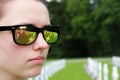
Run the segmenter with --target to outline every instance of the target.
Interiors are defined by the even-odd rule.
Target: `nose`
[[[37,38],[35,42],[34,44],[33,42],[33,48],[34,50],[45,49],[49,48],[49,44],[47,43],[43,37],[42,33],[39,33]]]

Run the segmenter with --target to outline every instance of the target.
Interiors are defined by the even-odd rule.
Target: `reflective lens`
[[[16,43],[21,44],[26,44],[24,45],[29,44],[30,44],[34,42],[36,38],[37,35],[36,32],[28,31],[31,29],[27,26],[21,26],[17,28],[16,28],[15,32],[14,36],[15,34],[15,39]]]
[[[13,32],[14,36],[14,40],[17,44],[24,45],[28,45],[34,42],[36,39],[39,33],[41,32],[46,42],[50,44],[53,43],[55,43],[57,41],[59,34],[59,30],[57,26],[46,26],[42,28],[38,28],[31,25],[22,25],[24,26],[19,26],[14,29],[14,34]]]
[[[44,35],[46,42],[51,43],[53,43],[57,41],[58,37],[58,33],[56,32],[55,32],[44,30]]]

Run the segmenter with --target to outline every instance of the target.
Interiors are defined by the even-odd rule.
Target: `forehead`
[[[16,19],[27,19],[37,21],[42,21],[40,20],[41,18],[43,22],[49,20],[49,15],[48,11],[46,7],[41,1],[37,0],[13,0],[7,4],[5,8],[5,15],[4,19],[9,18],[9,19],[13,19],[17,21]]]
[[[8,3],[8,7],[15,7],[13,6],[19,7],[17,6],[24,7],[22,6],[26,7],[24,6],[30,6],[35,7],[36,4],[37,8],[39,5],[39,7],[43,7],[44,6],[45,7],[43,3],[43,1],[39,0],[11,0],[6,3]]]

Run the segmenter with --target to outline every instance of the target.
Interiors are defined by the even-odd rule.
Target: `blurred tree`
[[[59,42],[52,46],[52,49],[50,55],[49,53],[49,57],[57,58],[66,57],[78,57],[97,56],[105,56],[120,55],[120,36],[119,38],[120,30],[120,23],[119,25],[120,19],[120,0],[93,0],[93,2],[94,3],[90,4],[90,0],[63,0],[59,3],[54,0],[53,1],[48,3],[48,7],[51,14],[51,18],[54,24],[58,24],[58,25],[62,26],[61,36]]]
[[[118,23],[119,23],[120,19],[118,16],[120,15],[120,8],[119,10],[120,5],[118,1],[116,0],[95,0],[93,6],[96,5],[95,6],[91,11],[91,8],[90,8],[92,5],[89,4],[89,0],[78,0],[74,1],[72,0],[68,0],[67,5],[67,9],[71,15],[71,23],[73,30],[73,35],[76,35],[76,38],[81,39],[87,44],[87,49],[89,53],[90,56],[106,56],[111,55],[115,53],[119,53],[119,49],[120,47],[117,45],[120,45],[120,43],[118,42],[120,39],[118,35],[119,33],[119,27],[120,27]]]
[[[69,34],[71,34],[71,28],[68,26],[70,26],[69,19],[69,15],[66,10],[66,0],[62,0],[61,2],[57,2],[56,0],[52,0],[52,1],[48,3],[48,7],[50,14],[51,18],[51,22],[52,21],[54,25],[60,25],[58,26],[62,27],[61,31],[60,35],[61,33],[60,38],[60,39],[55,45],[54,43],[52,47],[51,45],[51,49],[52,49],[49,55],[48,56],[48,57],[53,58],[59,58],[63,57],[64,53],[65,55],[64,46],[66,46],[66,43],[64,43],[68,41],[65,41],[72,37],[73,36]]]

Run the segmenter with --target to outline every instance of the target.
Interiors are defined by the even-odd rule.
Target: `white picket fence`
[[[102,65],[102,63],[95,60],[91,58],[88,58],[87,61],[87,65],[85,67],[87,72],[92,78],[92,80],[109,80],[108,77],[109,72],[108,68],[108,64],[104,63]],[[113,66],[112,68],[112,72],[111,76],[112,80],[118,80],[119,77],[118,68],[117,66]],[[102,77],[102,75],[103,75],[103,76]]]
[[[112,64],[115,66],[120,67],[120,57],[116,56],[113,56],[112,59]]]
[[[62,60],[58,60],[47,63],[42,67],[42,70],[40,74],[34,78],[28,78],[28,80],[48,80],[49,76],[50,77],[57,72],[64,68],[65,68],[66,64],[66,60],[64,59],[60,59]]]
[[[94,60],[90,58],[87,59],[88,64],[87,67],[87,71],[89,74],[90,76],[91,74],[92,79],[95,79],[97,76],[97,70],[98,64],[97,66],[97,61]]]

